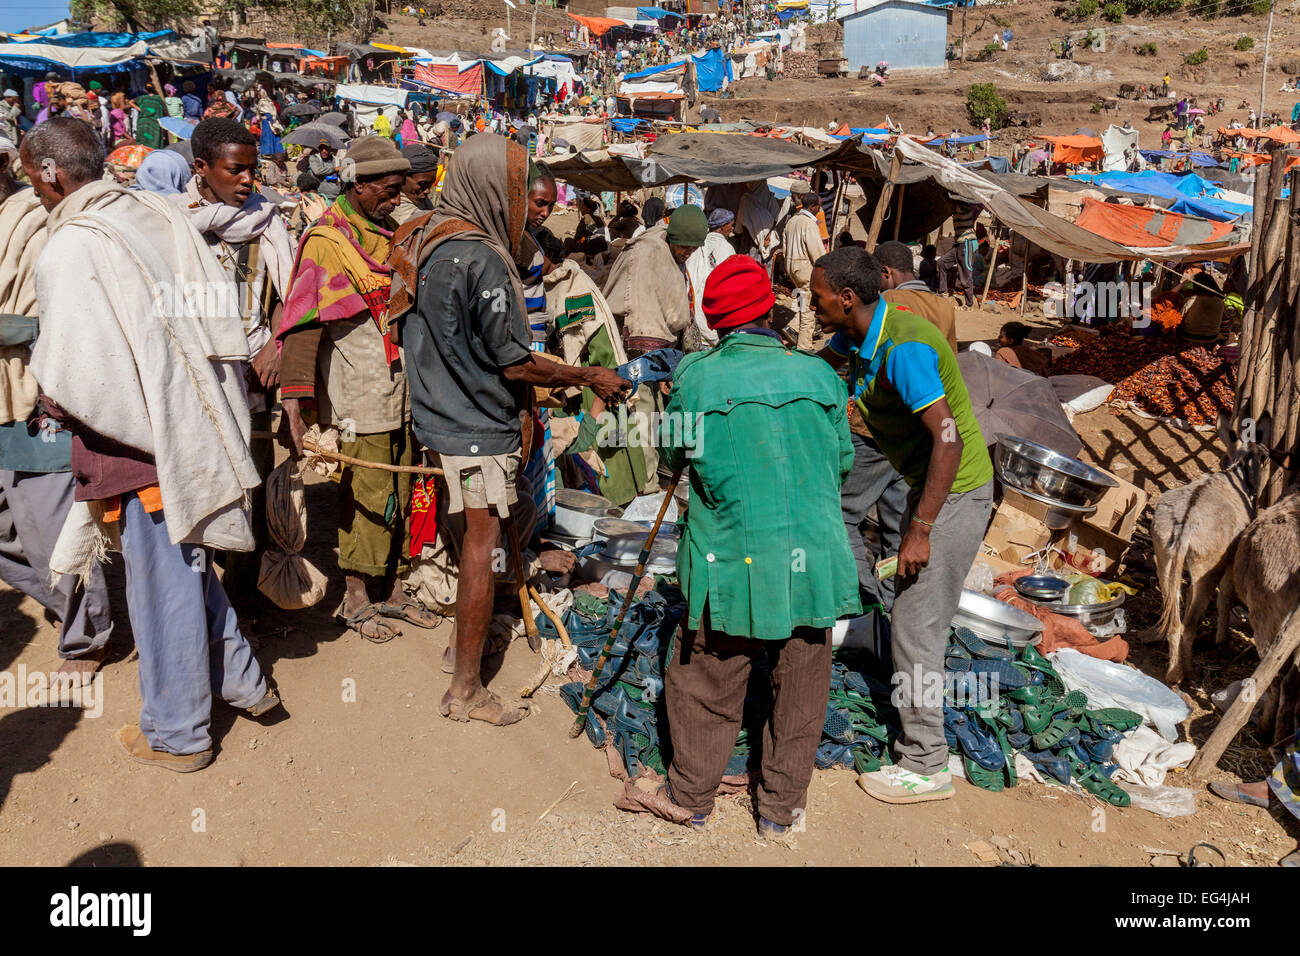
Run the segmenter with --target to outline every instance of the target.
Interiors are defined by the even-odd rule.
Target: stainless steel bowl
[[[1031,575],[1017,579],[1014,583],[1014,587],[1018,594],[1032,601],[1056,601],[1063,597],[1069,589],[1069,583],[1063,579],[1047,575]]]
[[[1122,592],[1117,598],[1107,602],[1089,605],[1070,605],[1026,597],[1026,599],[1053,612],[1074,618],[1086,628],[1098,627],[1111,623],[1115,617],[1116,611],[1123,605],[1125,596]]]
[[[997,599],[969,589],[963,589],[957,610],[952,621],[952,626],[964,626],[989,643],[1016,648],[1038,643],[1041,639],[1044,626],[1042,621],[1025,611]]]
[[[1031,441],[1004,434],[997,437],[996,463],[1002,480],[1028,492],[1032,492],[1065,505],[1095,506],[1108,489],[1119,486],[1115,480],[1097,469]]]
[[[1047,528],[1054,531],[1064,529],[1076,518],[1094,514],[1098,507],[1094,505],[1079,506],[1062,503],[1050,497],[1020,487],[1005,477],[1003,477],[1004,489],[1004,500],[1010,499],[1014,505],[1015,495],[1020,495],[1029,500],[1050,506],[1042,521]]]

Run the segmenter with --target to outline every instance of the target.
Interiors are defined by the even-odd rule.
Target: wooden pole
[[[1266,92],[1266,79],[1268,66],[1274,11],[1276,0],[1270,4],[1268,27],[1266,34],[1266,42],[1263,56],[1261,76],[1261,85],[1259,115],[1260,128],[1263,129]]]
[[[881,192],[876,204],[869,230],[866,247],[868,252],[873,252],[877,244],[885,212],[888,208],[891,200],[896,180],[900,172],[902,162],[901,155],[895,151],[887,179],[882,183]]]
[[[892,239],[895,241],[899,240],[901,221],[901,215],[906,184],[900,184],[897,189],[898,195],[895,207],[895,213]]]
[[[960,58],[961,62],[966,62],[966,48],[965,44],[966,36],[967,14],[967,3],[963,0],[962,8],[961,27]]]
[[[1263,696],[1283,667],[1300,646],[1300,621],[1295,620],[1296,609],[1292,609],[1284,621],[1277,639],[1249,680],[1254,685],[1246,684],[1188,768],[1189,776],[1202,778],[1216,766],[1224,751],[1246,723],[1256,704]]]
[[[991,238],[991,244],[992,248],[987,270],[980,307],[982,309],[986,306],[994,271],[996,266],[1000,243],[998,237],[996,230]]]

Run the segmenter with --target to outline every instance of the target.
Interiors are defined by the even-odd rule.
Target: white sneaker
[[[946,769],[930,775],[925,775],[910,771],[898,765],[886,765],[877,770],[859,775],[858,780],[859,786],[869,795],[886,803],[903,804],[942,800],[953,796],[954,789],[950,772]]]

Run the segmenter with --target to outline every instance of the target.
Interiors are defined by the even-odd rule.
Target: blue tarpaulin
[[[1011,172],[1011,166],[1010,161],[1007,157],[997,156],[990,156],[979,160],[962,164],[964,167],[977,170],[984,169],[996,173],[1007,173]]]
[[[982,134],[954,137],[940,137],[926,141],[924,145],[931,146],[940,146],[949,144],[958,146],[962,146],[986,142],[993,137]]]
[[[90,32],[51,36],[44,36],[29,40],[12,40],[18,43],[31,43],[67,47],[90,47],[113,48],[127,47],[138,41],[150,42],[154,40],[175,38],[175,33],[172,29],[141,33],[102,32]]]
[[[705,92],[713,92],[722,88],[725,81],[730,82],[733,78],[730,58],[724,55],[720,48],[715,47],[701,54],[693,55],[690,58],[695,65],[698,89]],[[625,75],[623,80],[632,81],[648,78],[652,76],[681,66],[686,58],[682,58],[669,63],[651,67],[638,72]]]
[[[1192,154],[1192,163],[1197,166],[1218,168],[1226,166],[1207,153],[1194,150]],[[1143,158],[1150,162],[1158,161],[1160,159],[1186,155],[1186,154],[1168,150],[1138,150]]]
[[[1199,216],[1219,221],[1227,221],[1251,213],[1251,206],[1218,199],[1222,189],[1221,185],[1192,173],[1181,175],[1150,170],[1137,173],[1115,172],[1074,174],[1070,178],[1077,181],[1093,183],[1122,191],[1176,200],[1170,208],[1173,212]]]
[[[673,11],[669,11],[659,7],[642,7],[640,6],[636,8],[639,16],[651,19],[661,19],[671,17],[675,17],[681,19],[686,19],[683,15]]]
[[[620,117],[614,117],[609,120],[611,128],[615,131],[622,133],[631,133],[635,132],[642,127],[650,127],[651,125],[648,121],[636,118]]]

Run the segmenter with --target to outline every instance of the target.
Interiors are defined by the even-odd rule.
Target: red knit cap
[[[750,323],[771,311],[775,304],[775,298],[766,269],[750,256],[737,254],[725,260],[710,273],[703,290],[702,307],[709,329],[732,328]]]

